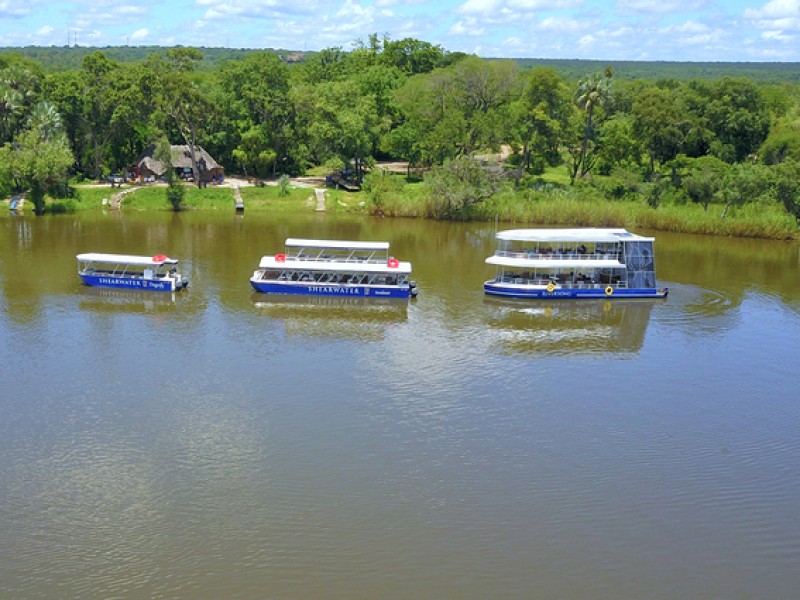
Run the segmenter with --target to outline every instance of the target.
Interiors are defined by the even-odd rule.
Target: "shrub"
[[[178,178],[174,178],[169,181],[168,187],[166,189],[166,196],[169,203],[174,211],[179,211],[181,210],[186,191],[182,182]]]

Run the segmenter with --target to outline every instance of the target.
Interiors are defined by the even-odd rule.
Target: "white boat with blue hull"
[[[249,281],[257,292],[272,294],[288,294],[372,298],[408,298],[417,296],[416,282],[410,280],[411,263],[399,260],[389,255],[389,243],[333,240],[323,240],[288,238],[285,243],[285,252],[262,257],[258,267]]]
[[[142,256],[96,253],[83,253],[76,256],[78,263],[78,273],[84,284],[91,286],[136,290],[174,292],[188,286],[188,280],[177,272],[177,265],[179,261],[162,254],[151,256]]]
[[[564,299],[619,298],[662,298],[667,296],[669,289],[656,286],[653,238],[641,236],[618,228],[576,228],[572,229],[522,229],[501,231],[496,234],[498,245],[496,253],[486,259],[486,263],[496,267],[496,276],[484,283],[485,294],[509,298]]]

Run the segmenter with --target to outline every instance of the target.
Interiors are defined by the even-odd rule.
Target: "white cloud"
[[[541,20],[535,27],[538,30],[542,30],[551,31],[559,33],[577,33],[582,32],[592,27],[590,22],[564,17],[548,17]]]
[[[687,21],[681,24],[671,25],[660,30],[663,34],[699,34],[708,32],[710,29],[707,25],[694,21]]]
[[[774,40],[782,42],[789,42],[793,40],[795,36],[785,34],[783,31],[764,31],[761,35],[762,39],[769,40]]]
[[[579,7],[584,4],[583,0],[507,0],[507,5],[509,9],[518,10],[545,10],[550,11],[567,9]]]
[[[456,8],[456,12],[466,14],[491,15],[499,13],[503,5],[502,0],[466,0],[468,1]]]
[[[485,34],[485,30],[483,27],[479,26],[477,20],[473,18],[467,18],[453,24],[449,29],[449,33],[455,35],[477,36]]]
[[[140,28],[135,31],[130,35],[130,39],[135,41],[140,40],[147,38],[149,34],[149,30],[146,28]]]
[[[0,0],[0,18],[20,18],[26,16],[30,13],[30,7],[16,1]]]
[[[219,2],[212,0],[195,0],[195,4],[199,7],[209,7],[205,14],[205,18],[240,17],[254,19],[275,18],[281,15],[296,15],[319,16],[331,13],[331,4],[313,1],[297,2],[287,2],[279,0],[250,0],[246,2],[238,2],[234,0]]]
[[[749,8],[744,11],[745,18],[752,20],[796,18],[800,15],[800,0],[771,0],[759,8]]]
[[[596,39],[593,35],[589,34],[581,37],[578,41],[578,47],[585,49],[590,47],[594,45],[596,41]]]
[[[785,60],[792,56],[796,56],[796,50],[794,46],[800,30],[800,0],[772,0],[758,8],[752,8],[744,11],[743,16],[755,29],[760,30],[762,43],[758,46],[757,51],[761,56],[773,58],[780,57]],[[769,47],[761,47],[768,43]]]
[[[387,8],[407,6],[420,6],[425,4],[429,0],[378,0],[373,4],[377,8]]]
[[[698,2],[695,0],[664,0],[657,2],[650,0],[619,0],[614,7],[615,12],[622,14],[628,14],[661,15],[665,14],[694,12],[705,8],[707,4],[705,1]]]
[[[53,27],[49,25],[45,25],[41,27],[35,32],[36,37],[37,36],[48,36],[54,32],[55,31],[54,27]]]

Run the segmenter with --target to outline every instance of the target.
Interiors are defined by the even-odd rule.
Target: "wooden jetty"
[[[244,202],[241,193],[240,189],[238,185],[234,185],[233,188],[235,212],[239,213],[243,213],[245,208]]]

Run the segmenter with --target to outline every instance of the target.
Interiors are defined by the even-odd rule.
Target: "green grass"
[[[750,204],[730,211],[722,218],[723,206],[711,205],[707,211],[697,204],[675,205],[663,204],[657,208],[650,207],[642,200],[609,200],[601,196],[597,189],[586,186],[562,186],[556,183],[537,190],[517,191],[510,189],[470,208],[464,216],[466,220],[497,221],[512,224],[607,227],[615,227],[771,239],[800,239],[800,229],[796,220],[778,205]],[[368,193],[326,189],[326,211],[333,213],[380,214],[397,217],[425,217],[427,210],[427,198],[423,184],[417,182],[407,184],[381,198],[380,206],[376,206]],[[316,198],[312,188],[292,187],[286,196],[275,186],[241,188],[246,211],[299,212],[316,210]],[[234,211],[234,197],[232,188],[201,188],[186,187],[184,210],[217,210]],[[164,187],[145,187],[126,195],[123,200],[123,208],[129,210],[170,210]],[[111,198],[112,188],[77,187],[77,197],[61,210],[83,210],[102,206],[102,198]],[[548,178],[560,175],[556,169]]]
[[[309,210],[313,211],[316,207],[316,200],[314,190],[310,188],[296,187],[291,187],[288,194],[282,195],[279,186],[265,186],[263,187],[245,187],[240,190],[244,201],[245,211],[256,210],[260,211],[287,212]],[[233,198],[232,191],[228,190],[232,207]]]
[[[68,205],[71,209],[69,212],[95,209],[101,207],[103,198],[110,198],[111,194],[111,188],[110,186],[101,188],[79,187],[73,187],[75,194],[73,198],[60,199],[50,199],[49,197],[47,202],[48,206],[61,204]]]
[[[579,197],[569,190],[561,194],[532,194],[522,202],[515,194],[500,195],[474,208],[471,217],[483,220],[498,220],[503,222],[548,225],[599,227],[624,227],[630,229],[645,229],[688,233],[772,239],[800,239],[797,221],[779,206],[749,205],[731,211],[723,218],[721,205],[712,205],[707,211],[698,205],[663,205],[655,209],[640,201],[610,201],[606,199]]]
[[[308,200],[315,195],[311,188],[292,187],[285,196],[276,185],[263,187],[244,187],[240,189],[246,210],[265,210],[281,212],[315,208],[316,203]],[[234,210],[234,190],[227,187],[216,187],[198,188],[187,185],[183,206],[183,210]],[[173,210],[167,200],[166,190],[164,186],[137,188],[123,187],[122,191],[131,190],[122,197],[122,209],[147,210]],[[121,191],[120,188],[76,186],[76,204],[80,209],[101,207],[103,198],[109,199]]]
[[[773,239],[800,239],[800,229],[796,220],[778,205],[751,205],[729,210],[726,216],[722,218],[723,206],[713,204],[707,211],[697,204],[675,205],[665,204],[657,208],[650,207],[642,200],[608,200],[591,188],[584,187],[560,187],[523,191],[507,190],[469,208],[464,216],[465,220],[496,221],[512,224],[586,227],[618,227],[728,236]],[[426,212],[424,189],[419,184],[406,185],[401,192],[384,199],[381,207],[386,216],[424,217]],[[375,206],[367,199],[366,211],[375,212]]]

